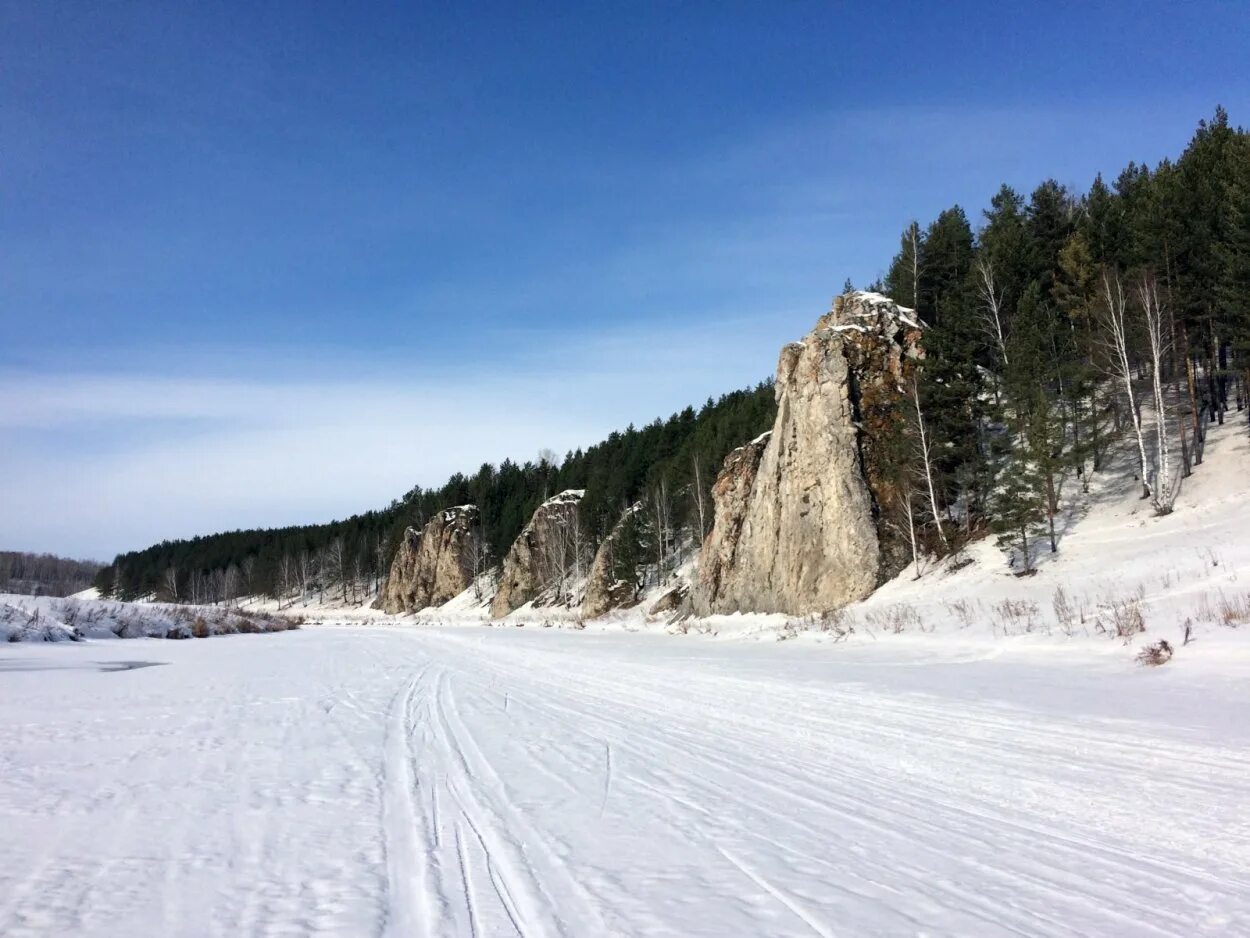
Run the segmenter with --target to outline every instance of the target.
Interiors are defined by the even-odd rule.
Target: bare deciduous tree
[[[289,553],[284,553],[279,560],[278,573],[277,597],[279,610],[281,610],[283,597],[290,592],[297,578],[296,573],[296,564]]]
[[[1172,347],[1171,337],[1165,333],[1165,320],[1155,280],[1144,274],[1137,290],[1144,316],[1151,363],[1153,397],[1156,414],[1155,481],[1151,488],[1152,504],[1158,514],[1167,514],[1172,511],[1176,496],[1174,480],[1171,470],[1166,402],[1164,398],[1161,368]]]
[[[493,557],[491,547],[482,528],[478,525],[473,528],[470,534],[469,552],[475,598],[480,602],[484,601],[490,590],[491,586],[489,574],[492,568]]]
[[[386,573],[384,567],[389,548],[389,536],[380,532],[376,538],[374,546],[375,578],[374,593],[378,594],[381,590],[381,579]]]
[[[341,597],[343,604],[347,605],[347,562],[345,546],[341,537],[336,537],[330,541],[325,550],[325,565],[329,570],[323,570],[323,580],[325,575],[332,575],[337,576],[341,590]],[[322,589],[323,595],[322,602],[324,605],[324,585]]]
[[[176,566],[171,564],[165,571],[163,577],[163,585],[164,591],[168,600],[175,603],[179,602],[178,570]]]
[[[996,288],[994,273],[992,264],[988,259],[980,258],[976,264],[977,289],[982,302],[981,317],[984,329],[996,348],[1005,369],[1010,364],[1005,340],[1003,302],[1004,292]]]
[[[1103,338],[1109,352],[1110,368],[1114,377],[1123,384],[1139,453],[1143,498],[1150,496],[1149,471],[1144,434],[1139,408],[1132,384],[1133,375],[1129,339],[1129,322],[1126,311],[1127,303],[1119,274],[1105,271],[1102,276],[1103,302],[1099,310],[1099,320],[1104,334]]]
[[[249,555],[242,560],[240,567],[242,590],[244,595],[251,596],[255,594],[255,583],[256,561],[255,555]]]
[[[708,512],[706,502],[706,496],[701,476],[701,471],[697,455],[692,455],[694,489],[693,494],[699,525],[699,541],[700,545],[706,539],[708,532]]]
[[[235,564],[231,564],[221,572],[221,599],[227,607],[231,606],[239,596],[240,573],[239,569]]]
[[[668,574],[675,541],[675,533],[673,527],[673,507],[666,479],[662,478],[653,488],[647,501],[648,511],[654,535],[654,545],[656,553],[657,578],[662,582]]]
[[[911,381],[910,396],[914,411],[915,421],[917,454],[921,465],[930,509],[936,530],[943,547],[949,550],[949,544],[943,528],[934,478],[932,444],[931,436],[927,428],[921,403],[917,378],[914,374]]]

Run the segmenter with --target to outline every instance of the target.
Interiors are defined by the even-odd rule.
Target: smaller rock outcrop
[[[412,527],[407,528],[384,584],[374,606],[392,614],[411,612],[445,603],[469,587],[473,580],[473,539],[479,513],[475,505],[463,505],[437,512],[420,532]]]
[[[547,596],[555,603],[567,600],[564,592],[580,572],[585,570],[586,546],[580,526],[579,507],[585,490],[566,490],[542,503],[513,543],[504,559],[496,593],[489,612],[493,618],[501,618],[528,602]]]
[[[633,605],[637,599],[637,581],[635,572],[621,567],[633,567],[622,539],[627,538],[641,508],[641,504],[635,504],[626,510],[596,552],[586,583],[586,590],[581,611],[584,618],[597,618],[612,610]]]
[[[699,557],[699,576],[700,590],[696,592],[695,610],[698,614],[707,615],[713,611],[713,602],[724,594],[722,581],[733,574],[738,549],[760,463],[772,431],[768,431],[749,443],[735,449],[727,455],[711,491],[715,512],[714,527],[702,547]]]
[[[653,616],[667,615],[671,617],[680,617],[683,613],[687,613],[688,600],[690,589],[690,584],[682,579],[658,597],[648,610],[648,615]]]

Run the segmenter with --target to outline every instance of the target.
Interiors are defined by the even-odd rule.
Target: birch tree
[[[179,594],[178,579],[179,573],[177,567],[171,564],[165,571],[164,576],[164,589],[171,602],[178,603],[180,600]]]
[[[1156,412],[1155,481],[1151,488],[1152,504],[1158,514],[1163,515],[1172,511],[1176,496],[1174,480],[1171,470],[1167,415],[1161,368],[1172,347],[1170,336],[1166,334],[1164,313],[1154,279],[1144,274],[1137,290],[1145,321],[1151,365],[1153,400]]]
[[[982,257],[977,260],[975,270],[977,289],[981,302],[981,319],[984,330],[996,349],[1004,369],[1010,365],[1005,336],[1003,303],[1005,292],[996,286],[993,265],[988,259]]]
[[[699,527],[699,541],[700,545],[706,539],[708,532],[708,515],[705,490],[702,482],[700,465],[697,454],[692,454],[693,475],[694,489],[693,493]]]
[[[325,554],[326,564],[331,572],[337,575],[340,584],[342,603],[347,605],[347,579],[345,546],[341,537],[336,537],[327,545]]]
[[[289,593],[296,578],[295,562],[289,553],[285,553],[279,558],[278,571],[278,607],[281,611],[283,596]]]
[[[490,584],[487,575],[491,569],[493,558],[490,544],[481,526],[477,525],[471,530],[469,550],[475,597],[480,603],[485,600]]]
[[[1129,412],[1138,449],[1143,498],[1150,497],[1149,470],[1144,434],[1138,402],[1133,389],[1133,376],[1129,342],[1129,322],[1126,311],[1127,303],[1119,273],[1104,271],[1102,278],[1103,294],[1099,317],[1113,377],[1122,384],[1127,398]]]
[[[931,437],[926,425],[923,409],[921,405],[918,382],[914,374],[911,379],[910,396],[915,418],[916,440],[917,455],[920,461],[928,500],[935,527],[943,548],[949,550],[949,544],[943,528],[934,479],[934,464]]]
[[[301,595],[302,604],[307,607],[310,584],[316,567],[316,557],[306,549],[299,552],[296,569]]]

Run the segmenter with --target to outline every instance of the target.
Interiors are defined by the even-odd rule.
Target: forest
[[[924,324],[924,361],[893,413],[875,415],[887,431],[878,442],[890,475],[879,507],[884,525],[906,532],[913,553],[947,554],[972,538],[994,533],[1027,575],[1038,550],[1059,550],[1055,521],[1064,485],[1083,484],[1104,466],[1112,442],[1132,438],[1141,493],[1159,514],[1170,511],[1182,478],[1200,467],[1206,425],[1245,410],[1250,371],[1250,136],[1218,108],[1176,160],[1127,165],[1113,180],[1098,176],[1084,193],[1046,179],[1026,195],[1004,184],[974,218],[956,204],[925,225],[915,220],[902,231],[898,252],[873,288],[916,312]],[[770,382],[636,428],[630,427],[587,449],[458,474],[436,489],[415,488],[386,508],[329,524],[224,533],[160,544],[119,556],[95,578],[102,592],[120,598],[156,596],[175,601],[220,602],[244,595],[335,595],[343,602],[363,602],[376,588],[407,525],[419,525],[440,509],[472,502],[480,509],[481,538],[492,558],[500,558],[544,498],[570,487],[587,490],[580,515],[590,550],[632,504],[648,506],[631,517],[629,565],[664,560],[701,541],[711,524],[710,486],[727,452],[770,428],[776,407]]]
[[[98,562],[65,558],[49,554],[7,551],[0,551],[0,593],[63,597],[88,588],[103,565]]]
[[[704,525],[711,524],[707,488],[728,451],[771,427],[776,408],[771,380],[750,389],[735,391],[638,428],[630,426],[583,450],[570,451],[562,459],[547,451],[522,464],[507,459],[498,466],[484,464],[472,475],[455,474],[439,488],[416,487],[386,508],[330,523],[277,529],[233,531],[162,543],[121,555],[98,573],[95,583],[105,595],[125,600],[149,596],[180,602],[230,602],[242,596],[261,595],[277,598],[295,593],[322,601],[327,594],[345,603],[361,602],[377,590],[406,526],[421,527],[437,510],[470,503],[478,506],[484,552],[501,559],[543,499],[566,489],[585,489],[580,515],[587,546],[604,538],[624,509],[653,489],[675,494],[669,506],[673,528],[686,529],[703,508]]]
[[[951,206],[925,227],[913,221],[902,233],[899,250],[877,288],[915,310],[926,324],[925,361],[916,381],[912,408],[929,439],[899,462],[921,492],[914,508],[908,499],[902,508],[939,554],[988,527],[1029,573],[1039,538],[1044,549],[1058,550],[1055,525],[1062,485],[1102,469],[1110,443],[1128,433],[1133,439],[1142,494],[1160,514],[1170,512],[1181,479],[1200,463],[1206,422],[1223,421],[1231,407],[1243,412],[1250,369],[1250,137],[1219,108],[1212,119],[1202,121],[1181,157],[1150,166],[1131,163],[1110,184],[1099,175],[1086,193],[1074,193],[1052,179],[1041,182],[1027,197],[1004,184],[973,226],[961,206]]]

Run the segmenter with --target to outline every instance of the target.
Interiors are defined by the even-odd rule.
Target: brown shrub
[[[1165,639],[1143,649],[1137,656],[1137,661],[1144,666],[1159,666],[1168,662],[1173,655],[1173,648]]]

